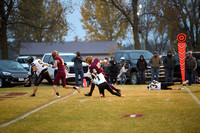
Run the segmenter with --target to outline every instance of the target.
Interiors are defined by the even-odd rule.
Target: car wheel
[[[137,82],[137,73],[135,72],[134,71],[131,75],[130,79],[131,83],[132,84],[136,84]]]
[[[0,88],[3,87],[3,81],[4,80],[0,79]]]

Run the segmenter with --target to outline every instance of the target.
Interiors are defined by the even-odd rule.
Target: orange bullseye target
[[[180,42],[185,42],[186,40],[186,35],[183,33],[181,33],[177,36],[177,40]]]
[[[177,37],[178,42],[178,46],[179,56],[180,67],[182,78],[182,82],[186,81],[185,80],[185,57],[186,45],[186,41],[185,43],[186,39],[186,35],[184,33],[180,33]]]

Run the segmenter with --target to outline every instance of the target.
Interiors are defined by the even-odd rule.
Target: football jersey
[[[148,85],[148,89],[151,90],[161,90],[161,83],[156,81],[157,82],[152,82],[152,83]]]
[[[97,85],[101,85],[99,84],[106,82],[106,80],[103,74],[101,72],[100,74],[96,74],[96,75],[93,80],[93,83]]]
[[[101,67],[100,60],[97,58],[95,58],[91,64],[89,68],[91,72],[94,72],[94,70],[99,74],[103,72],[103,69]]]
[[[31,68],[34,66],[36,66],[36,73],[38,77],[42,71],[42,70],[47,69],[47,66],[44,64],[43,63],[40,59],[38,59],[34,60],[31,64]]]
[[[59,72],[65,72],[64,59],[63,61],[62,57],[58,56],[56,56],[55,55],[54,60],[58,60],[58,65],[57,63],[58,71]]]

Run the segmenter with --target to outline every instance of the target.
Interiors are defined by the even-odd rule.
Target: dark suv
[[[0,88],[7,85],[14,84],[25,84],[24,79],[28,77],[28,71],[24,68],[23,67],[21,64],[15,61],[9,60],[0,60]]]
[[[114,56],[115,59],[118,64],[122,63],[121,62],[121,58],[124,57],[126,64],[125,68],[129,70],[127,72],[126,74],[128,80],[129,79],[131,83],[132,84],[136,84],[138,83],[137,68],[136,63],[137,65],[137,61],[140,57],[140,55],[143,55],[145,60],[146,60],[147,63],[149,63],[149,61],[153,55],[152,53],[146,50],[122,50],[117,52],[116,52]]]

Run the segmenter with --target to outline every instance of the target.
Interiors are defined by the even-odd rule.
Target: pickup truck
[[[71,61],[72,58],[76,56],[74,53],[59,53],[59,56],[62,57],[64,61],[67,65],[68,66],[68,70],[66,70],[67,75],[66,76],[67,82],[74,81],[75,81],[75,75],[74,66],[74,62]],[[88,85],[90,82],[90,80],[91,78],[87,64],[84,62],[82,63],[84,74],[84,78],[89,82]],[[42,58],[42,61],[45,63],[52,64],[53,66],[54,62],[54,61],[51,55],[51,53],[45,53]],[[57,71],[57,68],[54,68],[48,67],[48,70],[50,73],[51,78],[54,79],[55,76]]]
[[[140,57],[140,55],[143,55],[145,60],[146,60],[147,64],[153,55],[152,53],[146,50],[122,50],[117,52],[116,52],[114,56],[115,59],[118,64],[122,63],[121,62],[121,58],[123,57],[124,61],[125,59],[126,64],[125,68],[129,70],[126,73],[127,78],[131,83],[132,84],[137,84],[139,80],[138,81],[138,76],[137,71],[138,73],[137,67],[136,65],[138,60]]]

